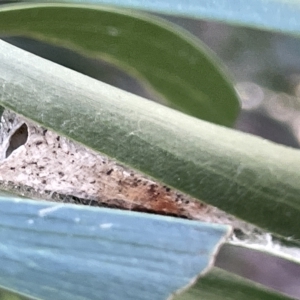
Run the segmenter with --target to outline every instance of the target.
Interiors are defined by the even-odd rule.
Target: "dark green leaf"
[[[133,1],[125,0],[63,0],[62,2],[72,2],[105,4],[105,5],[150,11],[158,13],[168,14],[181,16],[219,21],[257,28],[261,28],[299,35],[300,31],[300,22],[299,18],[300,10],[300,4],[298,0],[235,0],[223,0],[220,4],[220,1],[202,0],[191,0],[187,1],[177,0],[162,0],[158,1],[138,0]],[[29,2],[41,2],[41,1],[32,0]]]
[[[227,126],[232,125],[236,118],[239,110],[239,104],[233,86],[227,79],[216,59],[202,43],[187,32],[167,22],[154,17],[150,18],[141,14],[96,7],[73,6],[69,5],[34,6],[9,6],[0,9],[0,35],[18,35],[27,36],[75,50],[87,56],[100,58],[113,63],[129,72],[150,85],[164,99],[166,104],[196,117]]]

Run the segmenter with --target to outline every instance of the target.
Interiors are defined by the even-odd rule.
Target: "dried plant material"
[[[233,217],[213,207],[194,199],[168,187],[160,184],[103,156],[49,130],[43,128],[7,110],[3,114],[1,122],[0,135],[0,189],[6,189],[34,199],[44,199],[52,201],[67,202],[99,206],[104,206],[169,215],[215,223],[230,224],[245,231],[253,230],[252,226],[241,222]]]

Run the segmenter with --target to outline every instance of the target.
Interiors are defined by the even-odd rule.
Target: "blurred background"
[[[241,104],[241,112],[235,125],[236,129],[263,137],[272,141],[296,148],[300,147],[300,38],[269,32],[221,24],[216,22],[209,22],[159,15],[162,17],[188,30],[201,40],[222,60],[224,67],[231,75],[240,98]],[[282,292],[300,300],[300,265],[259,252],[230,245],[225,245],[221,250],[217,258],[216,266],[223,268]],[[89,59],[67,49],[56,47],[23,37],[7,37],[1,37],[8,42],[45,58],[110,84],[150,99],[156,100],[154,95],[148,91],[136,80],[114,66],[99,60]]]

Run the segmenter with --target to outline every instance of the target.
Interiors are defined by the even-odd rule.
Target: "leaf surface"
[[[227,126],[233,125],[239,111],[239,103],[232,84],[223,71],[220,63],[208,49],[196,38],[184,30],[158,18],[130,12],[92,6],[56,5],[19,5],[0,8],[0,35],[5,36],[11,35],[26,36],[59,46],[63,46],[76,51],[87,57],[97,57],[112,63],[136,77],[146,85],[151,86],[154,91],[160,95],[164,104],[199,118]]]
[[[138,170],[168,185],[218,207],[229,213],[274,233],[293,239],[300,239],[300,224],[299,175],[300,154],[297,150],[275,144],[266,140],[209,123],[186,115],[179,112],[123,91],[30,54],[4,42],[0,42],[0,84],[3,88],[0,100],[1,104],[57,132],[69,137],[126,165]]]
[[[158,13],[174,15],[216,21],[245,26],[299,35],[300,29],[300,22],[299,18],[300,10],[300,4],[298,0],[225,0],[220,1],[202,0],[203,1],[195,0],[184,1],[180,0],[156,0],[154,1],[140,0],[65,0],[61,1],[62,2],[70,2],[74,3],[78,2],[88,4],[97,4],[150,11]],[[29,2],[39,2],[41,1],[32,0]]]
[[[230,231],[229,226],[203,223],[153,215],[109,209],[44,202],[0,196],[0,263],[1,267],[0,278],[0,287],[40,299],[74,300],[89,299],[167,299],[170,294],[192,283],[194,279],[209,268],[213,262],[217,250]]]

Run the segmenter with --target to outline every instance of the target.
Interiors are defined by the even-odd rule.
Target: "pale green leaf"
[[[126,300],[167,299],[170,295],[194,282],[195,278],[211,267],[217,250],[230,231],[229,226],[204,223],[154,215],[117,210],[28,200],[17,198],[0,197],[0,287],[40,299],[73,300],[93,299]]]

